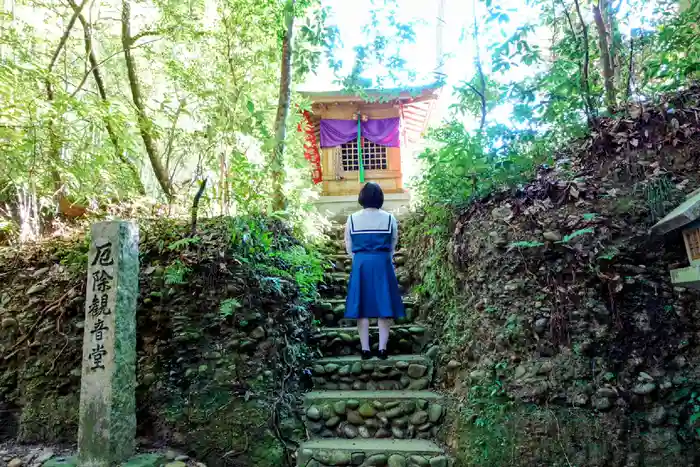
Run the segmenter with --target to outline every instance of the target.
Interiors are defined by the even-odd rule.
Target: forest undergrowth
[[[589,136],[572,141],[555,154],[553,165],[538,165],[530,182],[476,197],[461,207],[444,207],[415,214],[403,227],[409,261],[423,304],[423,317],[442,329],[443,359],[442,386],[460,401],[450,443],[464,465],[659,466],[673,464],[690,465],[697,461],[700,359],[697,349],[698,293],[671,285],[669,270],[688,263],[679,232],[660,238],[649,235],[649,228],[700,186],[699,166],[700,142],[700,90],[699,86],[667,95],[660,104],[639,107],[637,113],[597,119]]]
[[[306,343],[314,322],[309,310],[325,270],[325,261],[311,240],[293,232],[285,222],[260,216],[202,218],[193,232],[191,223],[166,218],[140,219],[140,270],[137,312],[137,418],[140,449],[167,446],[181,450],[211,466],[270,466],[291,465],[297,443],[304,438],[303,426],[297,417],[296,402],[306,363],[312,352]],[[0,278],[4,284],[0,293],[0,411],[3,415],[0,439],[31,443],[75,443],[78,423],[86,274],[89,232],[77,229],[73,238],[59,238],[35,244],[0,249]]]

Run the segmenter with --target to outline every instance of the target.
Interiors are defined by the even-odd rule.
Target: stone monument
[[[138,254],[138,227],[131,222],[114,221],[97,223],[92,226],[92,237],[88,258],[88,270],[80,402],[80,418],[78,438],[78,457],[80,466],[111,466],[125,461],[134,453],[136,425],[135,406],[136,323],[135,314],[138,291],[139,259]]]

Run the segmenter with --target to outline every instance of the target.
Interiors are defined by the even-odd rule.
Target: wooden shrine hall
[[[415,163],[415,153],[418,151],[438,96],[439,85],[435,84],[422,87],[386,90],[367,90],[364,98],[341,92],[301,92],[312,103],[311,112],[304,112],[306,137],[305,155],[312,165],[314,183],[321,185],[321,195],[316,204],[319,211],[339,220],[358,209],[357,196],[362,185],[369,181],[379,183],[385,194],[385,209],[399,215],[406,211],[410,203],[410,193],[404,187],[404,176]]]

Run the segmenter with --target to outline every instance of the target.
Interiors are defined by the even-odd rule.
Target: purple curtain
[[[400,147],[400,121],[399,117],[383,119],[372,119],[361,123],[361,128],[362,136],[370,141],[383,146],[392,147]],[[357,139],[357,121],[353,120],[321,119],[320,124],[321,147],[332,147],[339,146],[350,141]]]

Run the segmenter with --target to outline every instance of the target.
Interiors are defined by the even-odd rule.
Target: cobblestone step
[[[433,362],[429,358],[419,355],[391,356],[388,360],[370,360],[364,361],[358,356],[333,357],[317,360],[312,368],[312,378],[315,390],[367,390],[371,391],[380,390],[386,391],[405,390],[426,390],[431,384],[433,373]]]
[[[436,439],[444,416],[443,397],[431,391],[408,391],[316,391],[307,394],[304,401],[306,427],[313,438],[382,439]]]
[[[359,354],[361,347],[358,333],[355,327],[332,327],[319,329],[310,339],[311,344],[315,345],[322,353],[324,357],[337,356],[347,356]],[[399,325],[391,327],[388,347],[393,354],[421,354],[426,348],[432,337],[428,329],[418,325]],[[375,351],[378,346],[378,326],[370,326],[370,341]]]
[[[333,271],[340,272],[350,272],[352,264],[352,260],[351,256],[346,253],[341,254],[336,254],[326,255],[333,265]],[[393,262],[396,267],[404,266],[406,260],[404,254],[398,253],[393,257]]]
[[[347,320],[344,318],[345,306],[345,298],[334,298],[332,299],[323,299],[318,303],[314,305],[312,309],[315,319],[319,320],[321,324],[327,327],[349,327],[356,326],[356,320]],[[396,320],[396,324],[412,323],[416,314],[415,301],[408,299],[403,299],[406,317],[398,320]],[[376,320],[371,320],[371,325],[376,325]]]
[[[417,311],[412,300],[405,299],[406,318],[396,321],[390,331],[389,348],[395,355],[386,360],[375,359],[364,361],[359,356],[360,346],[355,320],[345,320],[345,296],[352,260],[345,250],[342,225],[335,225],[331,232],[331,238],[324,250],[332,266],[319,287],[320,297],[327,297],[314,306],[313,313],[323,326],[311,336],[309,343],[325,356],[315,361],[312,368],[312,379],[315,390],[304,396],[304,421],[311,440],[302,444],[297,455],[297,467],[366,466],[395,467],[452,467],[454,463],[435,442],[444,421],[445,407],[442,396],[428,390],[432,382],[437,346],[428,347],[433,335],[429,329],[413,323]],[[409,276],[404,267],[406,256],[400,250],[394,258],[401,292],[405,294]],[[375,349],[378,345],[378,330],[375,320],[371,320],[370,337]]]
[[[297,462],[297,467],[325,467],[353,465],[358,466],[368,466],[391,467],[401,466],[410,467],[449,467],[453,465],[452,461],[446,456],[441,448],[433,442],[421,440],[351,440],[333,439],[331,440],[314,440],[303,443],[300,447]]]

